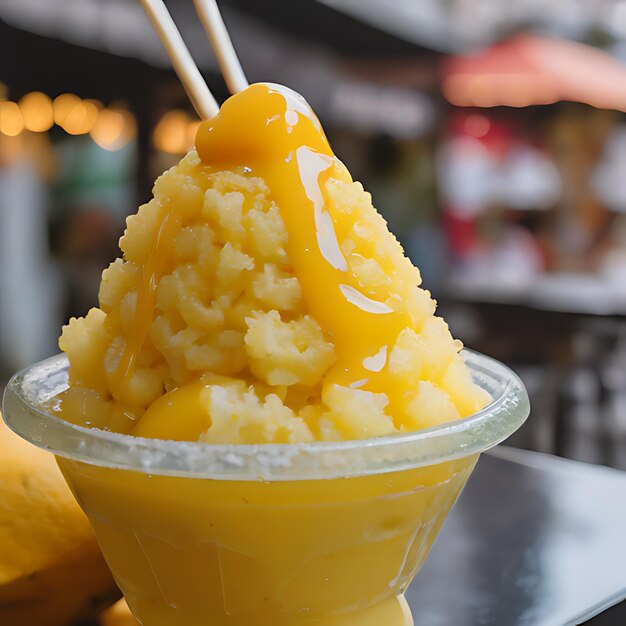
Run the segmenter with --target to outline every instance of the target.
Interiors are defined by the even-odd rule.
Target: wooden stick
[[[158,34],[175,70],[199,116],[203,119],[209,119],[215,116],[219,110],[219,106],[201,75],[175,24],[162,0],[140,0],[143,7]]]
[[[229,90],[233,94],[243,90],[248,87],[248,83],[219,10],[216,0],[193,0],[198,14],[210,41],[217,58]]]

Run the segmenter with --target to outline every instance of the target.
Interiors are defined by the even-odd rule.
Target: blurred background
[[[298,0],[221,0],[224,17],[250,81],[284,82],[304,95],[317,112],[339,157],[374,196],[374,202],[421,272],[455,334],[469,346],[505,361],[517,370],[529,389],[534,409],[530,419],[511,444],[626,470],[626,64],[626,0]],[[192,147],[198,122],[137,0],[0,0],[0,388],[13,371],[54,353],[61,323],[95,305],[100,272],[114,258],[126,216],[149,198],[153,179]],[[169,0],[168,5],[214,93],[223,101],[227,93],[190,0]]]

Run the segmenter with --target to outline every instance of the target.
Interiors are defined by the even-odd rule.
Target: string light
[[[189,116],[185,111],[179,110],[173,110],[163,115],[159,121],[154,131],[153,142],[156,148],[161,151],[170,154],[182,154],[188,150],[190,144],[188,133],[188,129],[190,120]]]
[[[63,121],[62,126],[67,133],[71,135],[79,135],[88,133],[92,130],[98,119],[99,113],[99,108],[93,101],[85,100],[81,100],[73,106]]]
[[[31,92],[23,97],[19,102],[19,107],[23,117],[24,127],[28,130],[35,132],[44,132],[50,129],[54,122],[54,117],[52,101],[47,95],[41,92]]]
[[[80,106],[81,102],[82,102],[80,98],[74,94],[71,94],[63,94],[56,97],[53,102],[54,121],[57,125],[62,126],[67,118],[75,107]]]
[[[136,134],[136,123],[132,114],[128,111],[124,109],[119,109],[105,108],[100,111],[93,127],[90,132],[92,139],[101,147],[106,150],[113,151],[119,150],[129,143]]]
[[[15,137],[25,129],[34,132],[47,132],[55,123],[72,136],[89,134],[95,143],[104,149],[112,151],[119,150],[129,143],[136,135],[136,119],[121,103],[105,108],[99,100],[83,99],[72,93],[63,93],[52,100],[45,93],[38,91],[31,92],[23,96],[18,103],[3,100],[4,92],[0,88],[0,133]],[[153,140],[155,147],[162,152],[176,155],[183,154],[193,147],[198,129],[201,122],[182,110],[174,110],[163,114],[154,131]]]
[[[17,136],[24,130],[24,122],[22,113],[17,103],[10,101],[2,101],[0,104],[0,133],[10,136]]]
[[[174,155],[178,155],[183,154],[193,147],[198,129],[201,123],[200,120],[194,119],[185,111],[181,110],[174,110],[164,114],[158,122],[153,135],[153,144],[159,151]]]
[[[44,132],[49,130],[55,123],[71,135],[83,135],[89,133],[96,144],[107,150],[119,150],[130,142],[136,135],[136,121],[133,115],[121,105],[105,108],[100,101],[92,99],[83,99],[72,93],[61,94],[52,100],[45,93],[37,91],[28,93],[20,99],[19,104],[5,99],[4,85],[0,83],[0,133],[10,136],[16,136],[25,129],[34,132]]]

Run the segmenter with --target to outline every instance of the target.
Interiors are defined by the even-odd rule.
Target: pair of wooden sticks
[[[209,119],[216,115],[219,110],[219,105],[202,77],[169,12],[162,0],[140,0],[143,7],[159,36],[175,70],[199,116],[203,119]],[[230,92],[235,93],[247,88],[248,83],[215,0],[193,0],[196,11],[207,34]]]

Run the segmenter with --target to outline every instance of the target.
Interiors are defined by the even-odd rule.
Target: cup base
[[[404,596],[397,596],[389,599],[381,603],[362,611],[344,616],[331,618],[321,621],[318,626],[414,626],[414,621],[409,607]]]
[[[363,610],[343,615],[314,619],[301,616],[260,616],[255,623],[259,624],[277,626],[414,626],[414,621],[409,606],[403,595],[390,598],[380,603]],[[135,608],[141,617],[141,623],[147,626],[199,626],[206,623],[206,617],[199,622],[196,615],[190,619],[179,616],[165,615],[158,612],[152,612],[144,606]],[[240,618],[223,615],[220,617],[214,616],[214,621],[209,618],[211,624],[222,624],[232,626],[249,626],[251,622],[248,617]],[[134,605],[130,600],[129,605]]]

